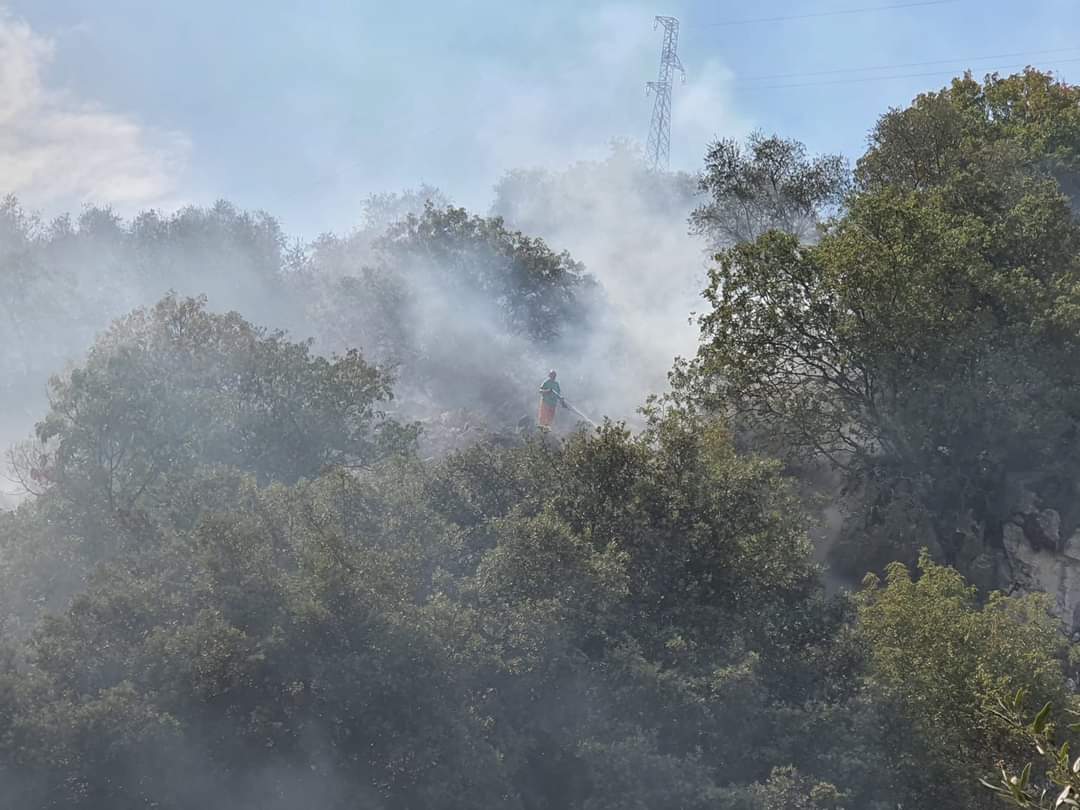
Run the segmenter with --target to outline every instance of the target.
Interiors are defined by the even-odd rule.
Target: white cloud
[[[190,144],[182,135],[150,129],[131,116],[111,111],[46,84],[43,74],[54,54],[54,42],[34,32],[26,23],[0,12],[0,193],[15,193],[25,204],[51,212],[76,209],[85,203],[109,203],[123,213],[149,205],[169,206],[175,204],[178,180],[186,162]]]

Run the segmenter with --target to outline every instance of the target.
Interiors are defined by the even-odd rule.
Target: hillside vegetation
[[[0,799],[5,807],[99,810],[418,808],[773,810],[977,810],[997,801],[982,778],[1013,802],[1048,805],[1076,779],[1064,743],[1076,698],[1077,654],[1053,597],[1017,588],[1008,537],[1057,555],[1080,524],[1080,229],[1072,198],[1080,186],[1080,90],[1031,72],[979,82],[967,76],[882,117],[852,175],[838,157],[809,157],[799,142],[765,135],[710,146],[690,217],[687,177],[650,174],[623,156],[555,176],[515,172],[499,187],[501,217],[470,214],[430,191],[371,200],[366,223],[351,235],[291,246],[272,217],[219,206],[122,220],[101,209],[42,225],[11,200],[0,210],[5,423],[31,415],[37,428],[11,451],[13,474],[30,495],[0,518]],[[667,213],[626,206],[652,223],[670,219],[711,252],[696,353],[673,364],[668,390],[640,390],[634,425],[617,418],[540,435],[530,430],[536,387],[556,357],[576,401],[605,407],[636,372],[630,337],[648,335],[609,268],[588,268],[562,248],[518,230],[513,215],[569,235],[544,217],[577,173],[592,180],[630,171],[625,190],[663,191]],[[485,421],[489,438],[424,451],[442,424],[429,416],[456,408]],[[824,568],[816,564],[810,537],[823,498],[843,516]]]

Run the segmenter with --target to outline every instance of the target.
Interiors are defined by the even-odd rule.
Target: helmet
[[[553,379],[557,376],[556,371],[553,369],[549,371],[548,377]]]

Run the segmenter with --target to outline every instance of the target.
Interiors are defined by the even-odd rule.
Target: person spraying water
[[[539,428],[545,431],[550,430],[555,418],[557,406],[562,402],[565,408],[566,404],[562,399],[560,385],[557,381],[557,374],[555,370],[551,370],[547,378],[540,387],[540,403],[538,421]]]
[[[557,406],[561,404],[563,408],[569,409],[587,422],[595,427],[596,423],[567,402],[562,396],[560,386],[557,380],[557,374],[555,370],[551,370],[539,389],[541,397],[539,411],[538,423],[541,430],[548,431],[553,423],[557,412]]]

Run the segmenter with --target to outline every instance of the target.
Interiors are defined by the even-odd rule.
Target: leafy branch
[[[1010,702],[999,701],[999,708],[990,710],[1033,745],[1046,771],[1041,778],[1032,778],[1033,762],[1028,762],[1019,773],[1011,773],[1003,763],[999,763],[1000,777],[996,783],[983,779],[979,780],[983,785],[1004,800],[1018,807],[1057,810],[1061,808],[1080,808],[1080,757],[1071,760],[1069,741],[1063,741],[1058,745],[1055,734],[1056,728],[1051,719],[1052,706],[1047,702],[1028,723],[1024,719],[1024,706],[1027,696],[1026,690],[1020,688]],[[1072,723],[1066,727],[1072,733],[1080,732],[1080,723]],[[1080,712],[1070,710],[1070,714],[1080,716]]]

